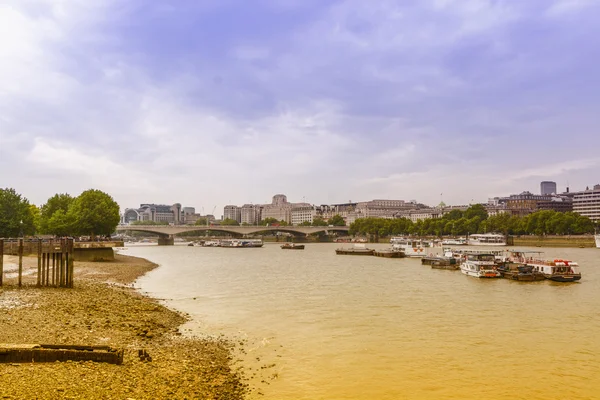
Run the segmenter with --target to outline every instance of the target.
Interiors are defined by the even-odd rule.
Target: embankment
[[[533,247],[573,247],[577,248],[586,247],[595,247],[594,237],[590,235],[582,235],[580,236],[513,236],[508,238],[507,245]]]

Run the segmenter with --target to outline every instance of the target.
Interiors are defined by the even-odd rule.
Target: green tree
[[[260,225],[265,226],[269,226],[274,224],[278,224],[280,222],[276,219],[271,217],[267,217],[260,222]]]
[[[327,226],[328,224],[323,218],[319,217],[314,217],[316,218],[313,218],[312,226]]]
[[[120,220],[119,210],[119,206],[111,196],[99,190],[91,189],[82,193],[74,200],[66,214],[66,219],[74,222],[71,235],[109,235],[113,233]]]
[[[31,235],[35,233],[34,216],[29,201],[10,187],[5,189],[0,189],[0,237],[16,237],[22,234],[27,235]]]
[[[339,226],[345,226],[346,224],[345,220],[338,214],[337,214],[328,220],[328,225]]]
[[[481,222],[482,221],[488,218],[488,214],[486,209],[485,208],[482,204],[476,204],[472,205],[464,212],[463,217],[469,220],[475,217],[479,217]]]
[[[195,222],[195,225],[205,226],[208,225],[208,219],[204,217],[200,218]]]
[[[298,224],[298,226],[311,226],[311,222],[307,221],[303,221],[302,223]]]
[[[66,194],[56,194],[48,199],[46,203],[40,208],[40,219],[39,224],[40,232],[45,234],[66,235],[71,233],[60,233],[55,230],[57,224],[62,227],[65,227],[68,222],[66,216],[71,205],[73,204],[74,198],[65,193]],[[49,222],[57,211],[61,211],[63,212],[54,218],[54,224],[52,228],[49,226]],[[74,228],[66,228],[70,230]]]
[[[230,218],[225,218],[221,223],[222,226],[237,226],[241,225],[237,221]]]

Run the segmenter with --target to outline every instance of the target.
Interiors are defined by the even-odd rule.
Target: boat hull
[[[366,256],[371,256],[374,254],[374,250],[359,250],[361,251],[353,250],[342,250],[338,249],[337,251],[336,249],[336,254],[341,255],[345,255]]]
[[[383,250],[385,251],[374,251],[373,255],[378,256],[376,257],[393,258],[404,258],[405,254],[403,252],[399,251],[387,251]]]
[[[501,277],[500,273],[496,272],[482,272],[474,271],[463,269],[461,269],[461,272],[466,275],[478,278],[486,279],[490,279],[499,278]]]
[[[581,279],[581,275],[577,275],[573,274],[574,275],[553,275],[545,276],[545,278],[556,282],[573,282],[577,281]]]

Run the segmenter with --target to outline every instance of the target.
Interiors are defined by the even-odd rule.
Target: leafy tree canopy
[[[337,214],[328,220],[328,225],[339,226],[345,226],[346,224],[344,219],[338,214]]]
[[[67,213],[74,200],[74,198],[68,194],[56,194],[48,199],[47,201],[40,209],[39,232],[45,234],[65,235],[69,233],[61,232],[56,232],[57,224],[60,226],[59,231],[66,228],[68,232],[71,228],[67,227],[68,222],[66,218]],[[50,227],[50,221],[54,216],[53,225]],[[56,216],[53,215],[59,211],[62,212]]]
[[[278,224],[280,222],[276,219],[271,217],[268,217],[264,219],[260,222],[260,225],[265,226],[274,224]]]
[[[226,226],[238,226],[241,224],[235,220],[229,218],[225,218],[221,223],[221,225]]]
[[[82,193],[74,200],[66,214],[67,221],[73,221],[72,235],[109,235],[113,233],[120,220],[118,205],[111,196],[99,190],[91,189]]]
[[[329,224],[323,218],[319,217],[315,217],[314,219],[313,217],[313,221],[312,225],[315,226],[326,226]]]
[[[0,189],[0,237],[18,237],[21,233],[24,235],[33,235],[35,232],[34,217],[34,212],[28,200],[20,195],[12,188]]]

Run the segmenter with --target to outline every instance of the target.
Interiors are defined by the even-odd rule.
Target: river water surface
[[[256,388],[251,397],[271,400],[310,399],[600,399],[600,249],[545,249],[547,259],[566,258],[579,261],[583,277],[580,283],[555,283],[548,281],[523,283],[506,280],[484,280],[466,276],[458,271],[433,270],[416,259],[394,259],[335,255],[335,244],[307,244],[305,251],[282,251],[277,244],[266,244],[263,248],[249,249],[172,246],[131,246],[121,253],[146,258],[161,266],[138,280],[137,285],[146,293],[165,300],[167,305],[190,314],[193,320],[185,327],[197,334],[224,335],[246,343],[244,365]]]

